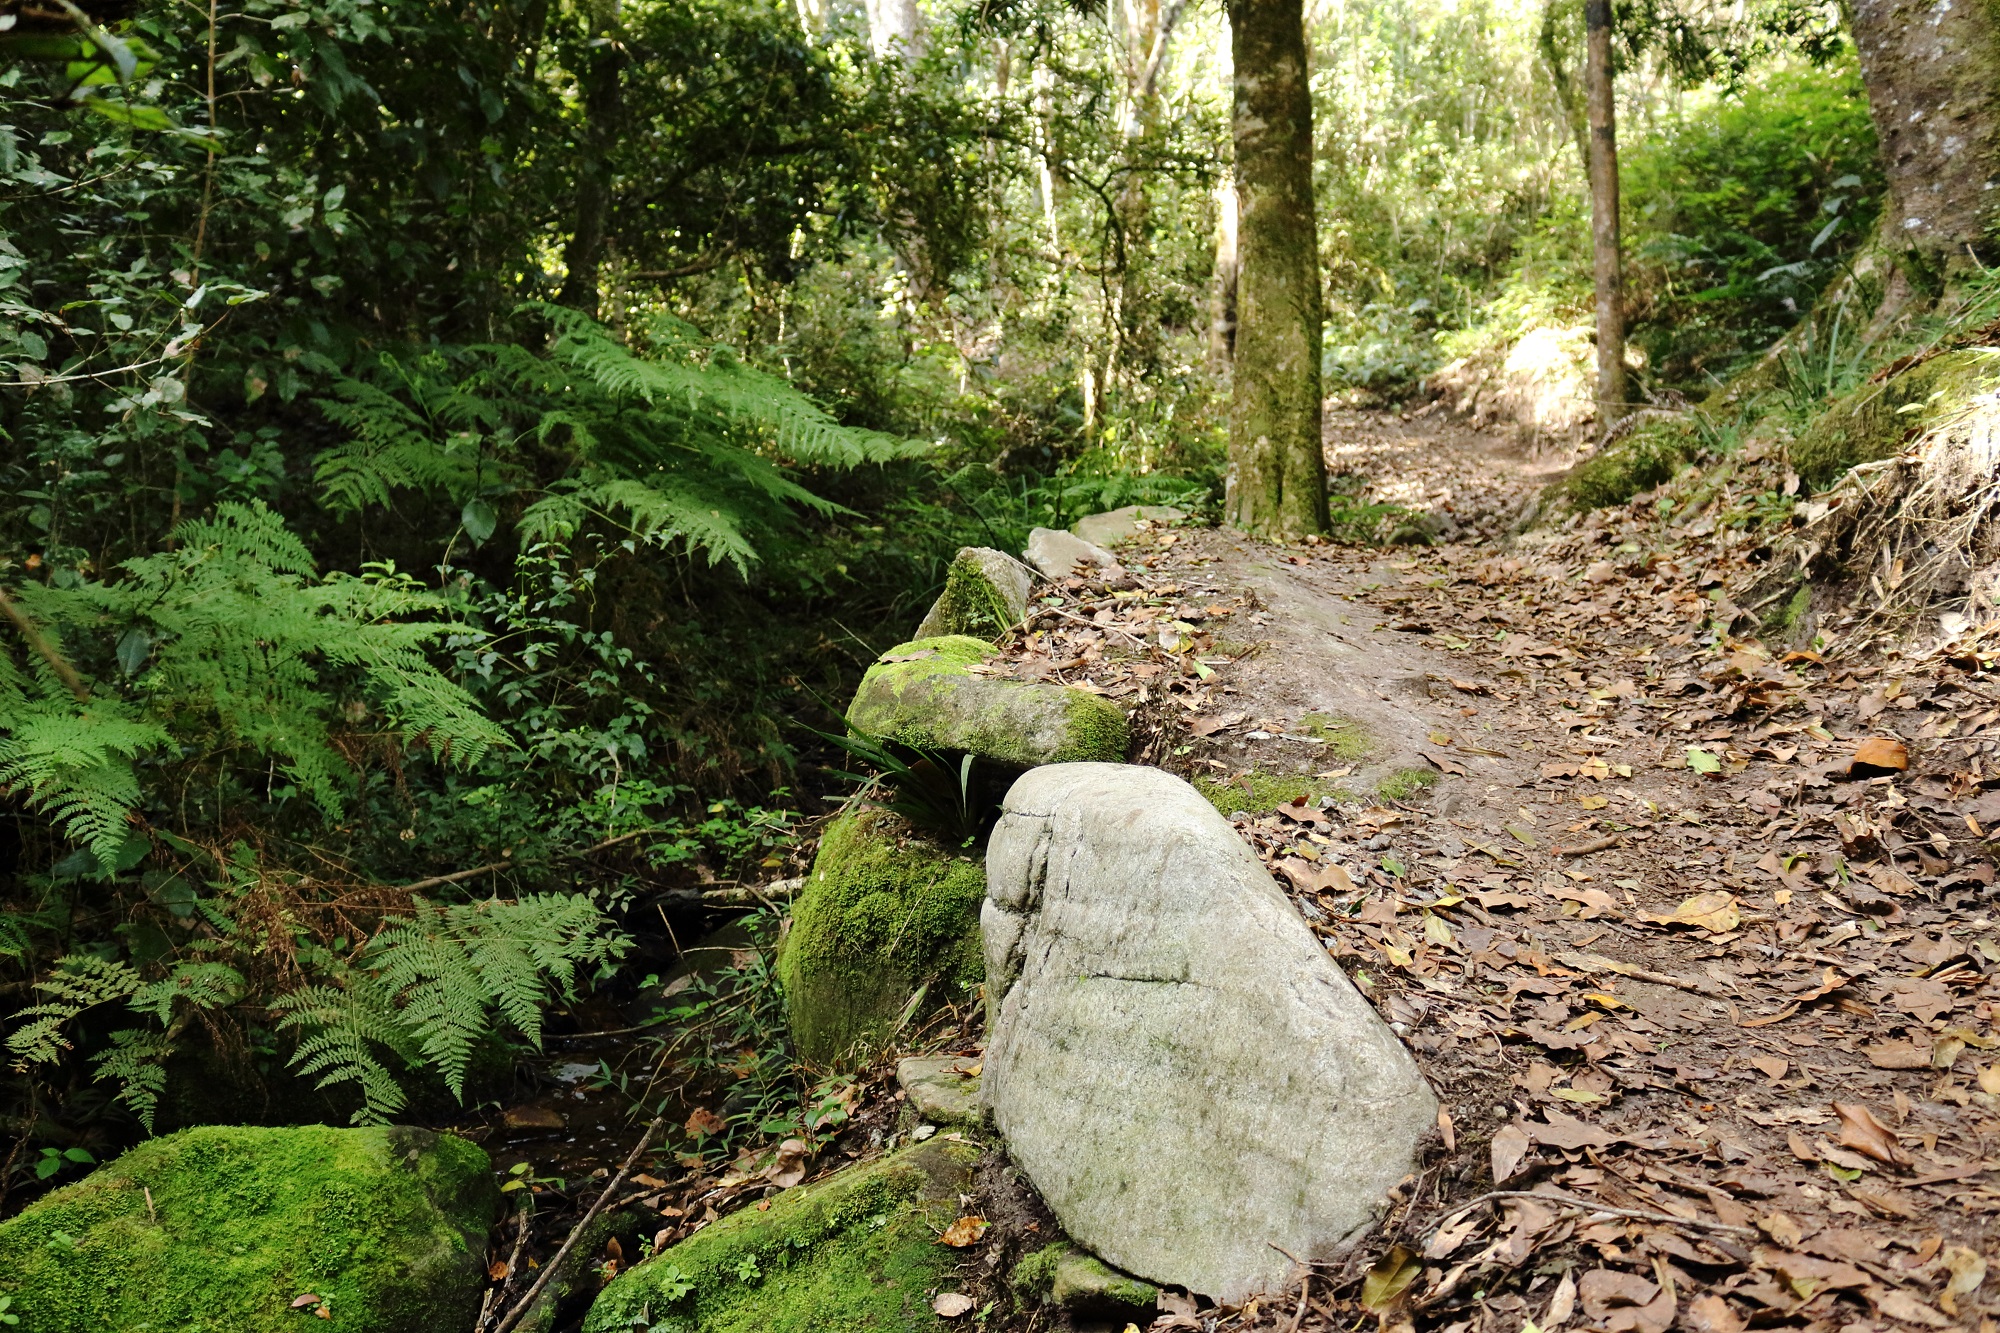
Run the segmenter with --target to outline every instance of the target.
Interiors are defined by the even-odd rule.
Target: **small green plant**
[[[21,1321],[19,1316],[11,1313],[12,1296],[0,1295],[0,1325],[13,1326],[19,1325]]]
[[[842,736],[820,733],[824,738],[875,770],[872,774],[840,773],[862,785],[861,799],[889,810],[949,846],[965,846],[980,837],[997,811],[997,802],[986,800],[981,763],[972,755],[888,743],[858,734]],[[887,800],[870,794],[886,790]]]
[[[78,1147],[60,1149],[44,1147],[33,1169],[36,1180],[47,1180],[56,1175],[70,1165],[94,1165],[97,1159],[88,1150]]]

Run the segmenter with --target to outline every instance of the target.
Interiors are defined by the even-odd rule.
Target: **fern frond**
[[[67,699],[21,708],[0,722],[0,785],[24,788],[31,804],[60,821],[71,838],[89,847],[103,864],[113,863],[130,829],[130,815],[142,797],[134,761],[150,749],[168,743],[168,733],[158,724],[136,718],[128,707],[114,700],[99,700],[83,706]]]
[[[91,1062],[96,1066],[95,1080],[114,1080],[120,1085],[115,1097],[131,1108],[149,1134],[154,1132],[158,1104],[166,1083],[165,1061],[173,1052],[173,1044],[164,1034],[137,1029],[125,1029],[110,1033],[111,1047],[94,1055]]]
[[[377,1045],[400,1051],[406,1038],[390,999],[366,976],[351,975],[344,988],[328,985],[308,986],[274,1001],[281,1029],[297,1029],[304,1034],[290,1061],[304,1077],[315,1077],[317,1090],[351,1082],[360,1090],[364,1105],[350,1117],[355,1124],[386,1124],[407,1105],[407,1098],[392,1072],[374,1052]]]
[[[131,996],[142,984],[139,974],[122,962],[109,961],[88,955],[72,955],[59,961],[54,971],[36,983],[34,988],[50,998],[21,1010],[14,1016],[23,1022],[7,1036],[6,1045],[24,1064],[52,1063],[71,1045],[62,1028],[78,1015],[95,1006]]]
[[[213,961],[178,962],[164,979],[140,986],[129,999],[130,1006],[134,1011],[152,1016],[164,1026],[170,1024],[176,1004],[182,1001],[198,1011],[226,1007],[241,998],[246,988],[245,978],[233,968]]]
[[[539,501],[524,513],[519,527],[527,541],[569,541],[593,516],[627,528],[635,537],[657,547],[680,539],[708,552],[712,564],[726,560],[744,570],[756,555],[734,516],[712,506],[712,502],[675,486],[662,486],[625,478],[575,485]],[[626,522],[619,524],[615,515],[623,514]]]

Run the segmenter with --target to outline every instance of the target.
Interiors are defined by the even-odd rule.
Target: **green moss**
[[[1671,479],[1696,453],[1698,441],[1692,426],[1677,421],[1649,420],[1593,457],[1575,466],[1566,477],[1552,485],[1551,494],[1563,507],[1580,512],[1624,503],[1640,492]]]
[[[1966,349],[1937,356],[1880,384],[1865,384],[1827,407],[1788,448],[1787,460],[1803,481],[1816,490],[1830,486],[1854,466],[1893,455],[1911,438],[1991,385],[2000,374],[2000,355],[1989,349]]]
[[[955,854],[911,833],[895,818],[875,809],[845,813],[827,828],[805,888],[794,903],[793,921],[778,962],[795,1049],[803,1059],[825,1065],[881,1042],[921,988],[932,1006],[965,996],[985,979],[977,916],[986,889],[981,861]]]
[[[1428,768],[1410,768],[1401,770],[1384,777],[1377,785],[1378,795],[1387,800],[1406,800],[1436,784],[1437,774]]]
[[[1071,1246],[1062,1242],[1056,1242],[1025,1256],[1016,1263],[1009,1277],[1010,1284],[1019,1299],[1025,1302],[1046,1300],[1052,1287],[1057,1269],[1063,1257],[1071,1251]]]
[[[944,588],[931,614],[926,617],[925,625],[945,635],[970,637],[985,641],[997,640],[1018,622],[1018,617],[1005,594],[992,582],[973,553],[961,553],[949,567]]]
[[[1327,752],[1337,758],[1350,761],[1362,759],[1374,749],[1373,741],[1359,722],[1336,714],[1306,714],[1293,725],[1292,732],[1316,738],[1327,743]]]
[[[1809,582],[1802,581],[1794,593],[1778,605],[1765,620],[1763,626],[1766,634],[1778,639],[1786,639],[1796,631],[1805,619],[1810,609],[1812,600],[1812,588]]]
[[[1331,796],[1337,801],[1349,799],[1351,795],[1345,788],[1301,774],[1270,774],[1253,771],[1227,779],[1197,776],[1192,780],[1196,789],[1225,816],[1241,810],[1256,814],[1265,813],[1303,798],[1310,804],[1316,804],[1324,797]]]
[[[776,1196],[767,1211],[746,1208],[722,1219],[615,1280],[599,1297],[584,1323],[584,1333],[630,1333],[636,1326],[657,1333],[826,1333],[830,1330],[921,1333],[946,1327],[930,1308],[933,1292],[954,1285],[959,1252],[937,1244],[936,1234],[959,1215],[958,1195],[967,1188],[978,1151],[967,1145],[934,1139]]]
[[[965,636],[947,636],[904,644],[886,654],[866,674],[846,714],[850,726],[865,735],[910,746],[963,752],[1022,767],[1058,762],[1123,761],[1129,742],[1129,726],[1122,710],[1109,701],[1071,687],[974,675],[967,670],[993,656],[992,646]]]
[[[340,1129],[310,1126],[290,1128],[204,1127],[146,1142],[73,1186],[56,1191],[0,1226],[0,1292],[11,1296],[24,1333],[165,1333],[243,1333],[310,1328],[357,1333],[422,1333],[471,1326],[483,1275],[483,1251],[498,1197],[487,1155],[462,1139],[403,1128]],[[305,1292],[324,1298],[331,1318],[323,1322],[289,1306]]]
[[[1149,1309],[1156,1305],[1159,1288],[1113,1269],[1099,1259],[1062,1241],[1042,1248],[1018,1261],[1008,1279],[1018,1299],[1024,1303],[1052,1303],[1076,1310]]]

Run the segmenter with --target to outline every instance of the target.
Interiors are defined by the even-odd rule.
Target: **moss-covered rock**
[[[143,1143],[75,1185],[56,1191],[0,1226],[0,1294],[11,1296],[24,1333],[244,1333],[311,1328],[358,1333],[424,1333],[471,1326],[482,1286],[484,1244],[499,1198],[486,1154],[463,1140],[416,1128],[204,1127]],[[319,1296],[327,1313],[324,1323],[291,1306],[305,1293]]]
[[[989,641],[995,640],[1023,621],[1034,574],[1026,565],[1003,552],[989,548],[962,547],[948,569],[945,586],[916,632],[917,640],[961,635]]]
[[[1803,481],[1815,489],[1825,489],[1856,465],[1892,456],[1908,441],[2000,379],[2000,355],[1989,349],[1966,349],[1936,356],[1879,384],[1865,384],[1828,406],[1787,449],[1787,460]]]
[[[795,1050],[806,1061],[825,1064],[869,1050],[887,1036],[921,989],[929,1007],[963,997],[984,980],[978,914],[986,883],[980,860],[950,851],[910,831],[899,819],[879,810],[858,810],[841,816],[826,829],[811,873],[793,905],[793,921],[777,963]]]
[[[1640,492],[1670,480],[1698,452],[1699,442],[1693,427],[1683,421],[1654,419],[1645,422],[1594,456],[1576,465],[1564,478],[1552,484],[1549,495],[1563,508],[1580,512],[1624,503]]]
[[[969,1187],[977,1149],[936,1138],[775,1196],[767,1210],[745,1209],[720,1220],[615,1279],[598,1298],[586,1320],[583,1333],[630,1333],[635,1326],[663,1333],[925,1333],[947,1327],[930,1308],[934,1293],[952,1282],[959,1252],[937,1244],[937,1234],[958,1216],[958,1195]]]
[[[867,672],[846,714],[850,727],[867,736],[913,746],[970,753],[986,759],[1023,766],[1082,761],[1122,762],[1129,742],[1129,727],[1123,711],[1105,699],[1067,686],[990,677],[972,671],[994,654],[991,645],[965,635],[917,640],[890,650]]]
[[[1021,1302],[1053,1304],[1080,1313],[1129,1313],[1155,1308],[1160,1288],[1111,1268],[1095,1257],[1065,1242],[1057,1242],[1024,1257],[1010,1273],[1010,1284]]]

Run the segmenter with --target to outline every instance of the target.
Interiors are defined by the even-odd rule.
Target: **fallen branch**
[[[1760,1234],[1753,1228],[1699,1219],[1682,1218],[1668,1213],[1621,1208],[1567,1194],[1532,1191],[1493,1191],[1481,1195],[1441,1215],[1431,1232],[1433,1236],[1447,1223],[1473,1209],[1489,1202],[1505,1200],[1529,1200],[1566,1205],[1598,1215],[1677,1226],[1691,1227],[1728,1234],[1756,1237]]]
[[[526,1313],[567,1257],[579,1237],[595,1219],[608,1201],[615,1196],[638,1159],[664,1124],[664,1117],[656,1117],[648,1126],[643,1136],[630,1152],[617,1173],[570,1232],[557,1252],[543,1268],[537,1280],[495,1329],[493,1333],[508,1333]]]
[[[491,1319],[503,1308],[518,1279],[520,1259],[529,1233],[532,1216],[532,1200],[525,1189],[516,1206],[517,1232],[507,1263],[507,1271],[500,1286],[489,1288],[475,1328],[479,1330],[486,1329]]]
[[[514,867],[517,863],[509,858],[468,869],[432,877],[399,887],[402,892],[418,892],[463,881]],[[563,855],[574,857],[586,856],[641,837],[671,831],[663,828],[649,828],[620,835]]]

